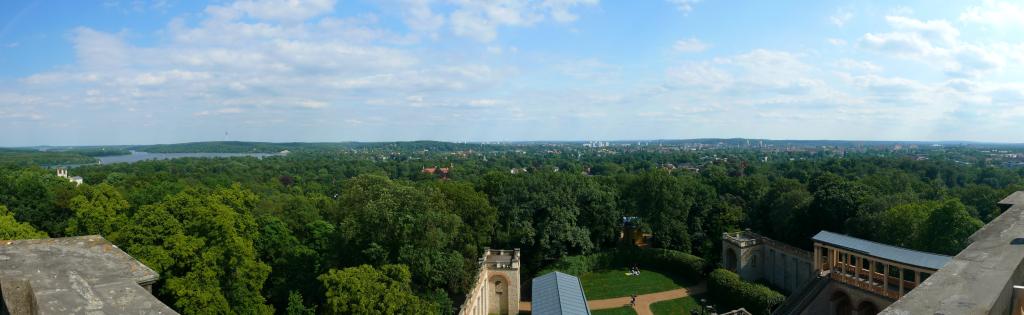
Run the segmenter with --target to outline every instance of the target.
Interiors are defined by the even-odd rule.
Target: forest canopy
[[[712,264],[719,261],[721,233],[746,229],[808,249],[810,236],[822,229],[903,247],[952,255],[967,245],[966,237],[1001,213],[995,202],[1014,191],[1024,189],[1024,170],[987,162],[981,149],[952,147],[944,150],[895,152],[881,150],[839,154],[818,150],[795,152],[732,148],[693,150],[617,148],[586,148],[570,144],[475,145],[416,142],[408,143],[325,145],[311,144],[283,157],[188,158],[71,168],[71,173],[86,179],[80,187],[54,175],[53,170],[19,162],[0,165],[0,239],[14,239],[101,234],[162,275],[152,292],[181,313],[359,313],[363,312],[404,313],[408,310],[447,314],[457,311],[476,275],[477,260],[484,248],[522,248],[524,279],[563,257],[596,253],[618,247],[623,217],[636,217],[639,229],[652,235],[651,246],[693,254]],[[296,148],[267,146],[256,151]],[[39,153],[38,162],[50,158],[48,153]],[[33,155],[25,150],[9,154]]]

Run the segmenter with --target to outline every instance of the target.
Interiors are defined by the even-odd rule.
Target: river
[[[228,157],[251,157],[262,158],[268,156],[280,156],[280,153],[154,153],[135,151],[131,151],[131,155],[104,156],[95,158],[100,159],[100,164],[127,163],[132,163],[147,160],[160,160],[191,157],[209,158]]]

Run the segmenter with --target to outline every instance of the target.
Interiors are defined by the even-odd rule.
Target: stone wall
[[[817,296],[800,314],[803,315],[836,315],[845,308],[850,312],[841,312],[845,314],[854,314],[875,315],[878,311],[887,307],[892,303],[892,301],[872,293],[848,286],[838,282],[830,281],[825,287]]]
[[[813,277],[812,253],[771,239],[749,231],[740,232],[723,234],[723,266],[737,273],[743,280],[750,281],[763,280],[789,293],[793,293]]]

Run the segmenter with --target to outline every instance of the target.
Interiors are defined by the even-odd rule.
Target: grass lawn
[[[595,300],[627,296],[634,294],[639,295],[670,290],[686,286],[691,284],[680,278],[676,278],[653,271],[642,269],[639,276],[626,276],[627,268],[606,270],[584,274],[580,277],[587,300]]]
[[[689,296],[686,297],[653,303],[650,307],[653,314],[658,315],[691,315],[690,310],[698,310],[700,307],[697,301],[699,300],[700,296],[693,297]]]
[[[591,310],[592,315],[633,315],[638,314],[630,307],[623,306],[625,307],[599,310]]]

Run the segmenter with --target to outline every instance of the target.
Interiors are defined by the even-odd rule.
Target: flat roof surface
[[[37,314],[178,314],[152,296],[142,285],[152,284],[160,277],[157,273],[98,235],[73,237],[24,240],[0,240],[0,286],[3,292],[3,303],[15,314],[21,314],[16,310],[27,311],[34,305]]]
[[[914,266],[936,270],[940,269],[950,261],[952,257],[948,256],[908,249],[874,242],[849,236],[827,231],[821,231],[812,238],[816,242],[824,243],[867,255]]]
[[[532,314],[539,315],[589,315],[590,311],[580,282],[577,277],[562,273],[557,271],[534,278],[532,285]]]
[[[1016,200],[1016,204],[969,237],[972,243],[959,253],[943,268],[924,281],[921,285],[880,313],[888,315],[932,314],[964,314],[971,315],[1010,314],[1012,307],[1012,287],[1024,280],[1024,240],[1024,200]],[[1022,196],[1019,191],[1012,196]]]

